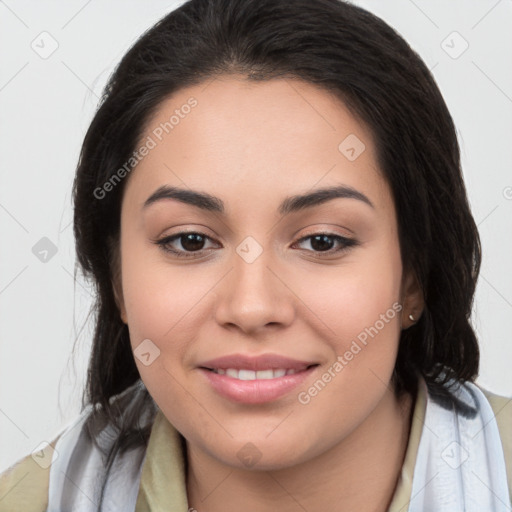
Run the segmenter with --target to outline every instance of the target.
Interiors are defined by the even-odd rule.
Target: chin
[[[211,455],[224,464],[241,470],[260,471],[272,471],[286,469],[302,463],[319,454],[308,452],[313,447],[305,446],[304,439],[299,435],[295,436],[285,435],[285,439],[276,437],[273,441],[264,437],[247,439],[231,440],[224,446],[216,445],[214,450],[207,448]],[[314,447],[316,452],[319,447],[318,441]],[[301,450],[296,449],[301,446]]]

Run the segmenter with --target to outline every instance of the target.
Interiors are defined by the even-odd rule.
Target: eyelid
[[[299,233],[305,233],[301,236],[310,236],[318,234],[326,234],[339,236],[347,238],[355,236],[355,232],[347,227],[336,224],[326,223],[316,223],[307,226],[299,230],[294,232],[293,237],[294,237]],[[336,232],[340,230],[343,232]]]

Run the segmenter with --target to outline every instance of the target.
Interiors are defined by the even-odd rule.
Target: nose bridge
[[[262,246],[255,238],[248,236],[235,248],[232,261],[232,272],[220,291],[219,302],[216,313],[218,322],[235,324],[245,331],[254,330],[269,323],[288,323],[291,319],[293,307],[290,296],[287,289],[275,275],[273,268],[277,266],[271,250]]]
[[[256,303],[261,303],[260,307],[267,303],[272,299],[275,292],[275,283],[270,282],[272,276],[269,267],[271,267],[273,258],[269,247],[264,247],[253,236],[247,236],[235,249],[235,254],[233,256],[233,266],[232,287],[234,295],[239,295],[238,299],[247,302],[253,299]]]

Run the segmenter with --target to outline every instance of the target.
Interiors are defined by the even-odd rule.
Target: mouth
[[[296,388],[310,378],[320,365],[315,363],[297,368],[270,368],[262,370],[253,370],[242,368],[199,367],[198,369],[205,378],[206,382],[212,390],[221,397],[240,404],[261,404],[275,402],[287,396]]]

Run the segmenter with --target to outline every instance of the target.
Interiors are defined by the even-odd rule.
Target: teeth
[[[240,380],[265,380],[282,377],[286,375],[292,375],[298,372],[293,369],[270,369],[258,371],[243,369],[238,370],[231,368],[226,369],[213,369],[214,372],[218,374],[223,375]]]
[[[238,371],[238,377],[236,377],[240,380],[255,380],[256,378],[256,372],[251,370],[247,370],[243,369]]]

